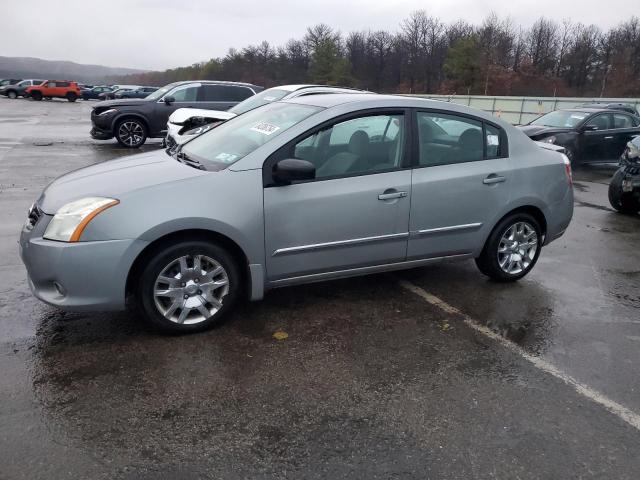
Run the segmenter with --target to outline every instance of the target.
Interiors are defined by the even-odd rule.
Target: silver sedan
[[[303,97],[269,104],[232,119],[169,153],[161,150],[95,165],[64,175],[49,185],[31,209],[21,235],[20,248],[33,293],[41,300],[64,309],[120,310],[131,293],[148,320],[166,331],[194,332],[213,326],[243,295],[258,301],[270,288],[420,266],[444,259],[474,259],[482,273],[500,282],[522,279],[535,265],[544,246],[563,234],[571,221],[573,206],[570,164],[562,153],[542,148],[515,128],[490,115],[461,106],[407,97],[361,94],[334,94]]]

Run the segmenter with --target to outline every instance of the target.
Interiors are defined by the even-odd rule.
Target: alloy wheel
[[[127,145],[132,147],[140,144],[144,137],[144,130],[142,126],[138,122],[132,121],[125,121],[119,126],[118,131],[118,135],[122,142]]]
[[[226,271],[220,263],[210,257],[202,255],[185,255],[172,261],[162,269],[155,282],[153,292],[155,304],[158,310],[166,319],[179,324],[195,324],[203,322],[211,318],[221,309],[225,297],[229,292],[229,277]]]
[[[516,275],[521,273],[527,269],[534,260],[538,247],[538,235],[534,227],[527,222],[521,221],[510,226],[501,237],[497,251],[498,263],[504,272],[511,275]]]

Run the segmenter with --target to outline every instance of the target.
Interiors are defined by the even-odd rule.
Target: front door
[[[417,112],[417,122],[419,158],[413,173],[411,210],[410,217],[410,235],[407,260],[471,254],[481,246],[481,241],[493,227],[495,214],[509,201],[512,179],[510,162],[504,144],[505,135],[501,129],[477,119],[435,112]]]
[[[176,110],[180,108],[196,108],[198,105],[197,98],[201,87],[199,83],[194,84],[187,84],[178,86],[166,94],[165,97],[170,96],[175,100],[169,104],[165,103],[162,99],[156,102],[154,121],[152,128],[155,132],[161,132],[165,131],[169,116]]]
[[[579,160],[583,162],[600,162],[610,160],[613,154],[615,139],[615,133],[612,127],[612,119],[609,113],[598,114],[590,118],[582,129],[580,136],[580,145]]]
[[[316,166],[316,180],[283,186],[267,185],[264,191],[265,242],[267,277],[269,281],[403,261],[406,257],[411,189],[411,171],[403,167],[406,156],[405,149],[406,125],[404,111],[350,117],[317,130],[281,149],[265,165],[265,170],[270,171],[270,161],[293,157],[310,161]]]

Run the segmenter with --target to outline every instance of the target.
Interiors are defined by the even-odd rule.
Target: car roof
[[[453,106],[455,104],[450,104],[445,102],[418,97],[413,97],[398,95],[393,95],[369,93],[338,93],[329,95],[315,95],[303,96],[285,100],[284,101],[292,103],[305,104],[325,108],[329,108],[348,103],[363,103],[373,101],[379,101],[388,104],[392,102],[399,107],[410,107],[414,106],[428,108],[443,108],[443,105]]]
[[[187,81],[179,81],[170,83],[170,85],[181,85],[193,83],[210,84],[233,85],[239,86],[256,87],[260,87],[251,83],[241,82],[228,81],[206,80],[189,80]]]
[[[356,92],[361,92],[364,90],[361,90],[349,87],[345,87],[329,85],[313,84],[293,84],[291,85],[281,85],[272,87],[268,90],[275,89],[282,90],[290,92],[299,91],[305,89],[328,89],[342,91],[347,92],[351,91]]]

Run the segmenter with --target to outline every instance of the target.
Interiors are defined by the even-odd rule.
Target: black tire
[[[622,170],[618,170],[611,179],[608,190],[608,198],[611,205],[614,209],[621,213],[628,214],[634,214],[640,210],[640,206],[633,196],[629,193],[622,192],[622,182],[625,174]]]
[[[37,91],[33,91],[32,93],[31,91],[30,97],[35,101],[41,101],[43,98],[43,96],[41,92]]]
[[[7,93],[8,98],[11,99],[16,99],[18,96],[16,91],[14,90],[9,90]]]
[[[225,314],[232,309],[242,292],[242,276],[238,266],[231,255],[223,248],[213,243],[202,240],[187,240],[160,248],[151,254],[142,267],[138,282],[134,289],[137,305],[147,321],[164,332],[178,334],[194,333],[206,330],[220,323]],[[201,275],[210,264],[206,259],[212,260],[224,270],[224,277],[221,273],[209,276],[219,282],[227,279],[227,287],[217,287],[215,295],[220,295],[221,307],[207,318],[193,307],[188,312],[185,322],[199,322],[195,323],[177,323],[178,318],[168,319],[159,308],[164,308],[167,315],[179,318],[183,313],[183,308],[177,307],[170,313],[174,301],[186,306],[189,301],[199,302],[200,297],[208,302],[214,293],[207,291],[203,294],[200,290],[189,292],[187,288],[199,288],[197,275]],[[156,282],[161,273],[176,282],[174,290],[179,290],[174,297],[161,297],[157,299],[155,295]],[[181,269],[178,260],[182,257],[186,258],[185,265],[190,268],[185,274],[179,273]],[[195,256],[201,256],[202,266],[198,274],[194,262]],[[167,268],[172,265],[179,269],[175,275],[167,272]],[[214,303],[207,303],[206,309],[215,309]],[[185,292],[190,293],[191,297],[183,301]],[[168,291],[173,287],[168,282],[164,288]],[[187,283],[177,283],[183,278],[187,278]],[[197,317],[203,317],[199,321]]]
[[[542,245],[542,230],[537,220],[532,216],[526,213],[513,213],[501,220],[491,233],[488,238],[481,254],[475,261],[477,266],[481,272],[496,281],[503,282],[510,282],[518,280],[526,275],[535,265],[539,257]],[[536,248],[532,258],[522,262],[522,269],[519,271],[508,272],[500,265],[499,255],[509,256],[509,253],[499,253],[499,249],[501,245],[503,237],[512,227],[519,224],[526,224],[535,232],[536,244]],[[519,244],[514,244],[516,249]],[[521,254],[513,251],[517,255]],[[524,259],[524,255],[519,257]],[[528,260],[528,265],[524,265]]]
[[[138,148],[144,144],[147,138],[147,128],[143,121],[137,118],[129,117],[118,122],[114,131],[118,143],[127,148]]]
[[[76,101],[78,97],[77,96],[74,92],[70,92],[66,94],[65,98],[70,102],[74,102]]]

